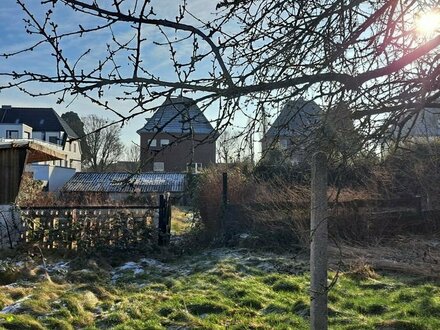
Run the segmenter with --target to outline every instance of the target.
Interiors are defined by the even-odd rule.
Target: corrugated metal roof
[[[319,125],[320,119],[322,112],[321,108],[313,101],[306,101],[301,98],[295,101],[292,100],[287,102],[278,116],[266,134],[266,136],[284,136],[307,135]]]
[[[151,118],[147,120],[145,126],[137,131],[140,134],[144,132],[150,133],[159,132],[182,135],[189,134],[191,131],[195,134],[212,134],[214,130],[212,126],[195,102],[192,99],[184,97],[175,97],[173,98],[169,98],[159,107]]]
[[[61,191],[66,192],[96,192],[119,193],[133,193],[135,192],[144,193],[183,192],[185,187],[185,174],[181,173],[161,173],[155,172],[135,174],[125,173],[98,173],[78,172],[62,187]]]

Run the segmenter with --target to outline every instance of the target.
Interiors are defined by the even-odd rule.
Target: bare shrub
[[[347,272],[345,272],[345,275],[349,277],[357,280],[378,279],[379,275],[375,272],[371,265],[363,258],[358,258],[358,259],[352,262],[349,266],[349,268]]]
[[[246,206],[247,211],[251,220],[252,230],[254,233],[263,237],[268,243],[271,239],[281,245],[291,244],[292,242],[297,242],[304,243],[309,242],[310,192],[310,188],[305,186],[295,185],[288,184],[280,178],[275,178],[269,182],[255,182],[255,198],[253,203]]]
[[[198,179],[196,197],[196,206],[200,213],[205,233],[211,238],[219,235],[222,231],[222,222],[224,218],[224,208],[222,204],[222,190],[223,186],[222,181],[223,180],[222,173],[227,171],[228,175],[228,202],[231,204],[245,204],[254,199],[253,187],[253,180],[244,174],[242,166],[213,166],[203,171]]]
[[[25,172],[23,173],[18,196],[17,195],[16,203],[19,207],[42,206],[51,206],[56,205],[59,201],[53,193],[47,192],[44,191],[43,183],[39,180],[34,180],[32,173]]]
[[[423,197],[427,209],[439,208],[440,204],[440,192],[439,185],[434,183],[440,180],[440,140],[433,140],[431,141],[409,141],[400,145],[398,149],[389,155],[385,160],[384,167],[390,175],[390,179],[388,183],[390,191],[396,196],[419,195]]]

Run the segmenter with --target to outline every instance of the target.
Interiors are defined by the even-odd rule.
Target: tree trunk
[[[318,152],[313,156],[312,167],[311,216],[311,241],[310,246],[311,250],[310,257],[311,289],[310,293],[311,303],[310,314],[311,330],[320,330],[327,329],[327,242],[328,238],[327,207],[327,156],[322,152]]]

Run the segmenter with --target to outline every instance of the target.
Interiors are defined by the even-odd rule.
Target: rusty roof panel
[[[98,173],[78,172],[62,187],[62,192],[96,192],[119,193],[153,193],[176,192],[183,192],[185,188],[185,173],[164,173],[152,172],[135,174],[114,172],[108,173]]]

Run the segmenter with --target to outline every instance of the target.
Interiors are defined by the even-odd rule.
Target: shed
[[[19,215],[13,205],[18,194],[25,164],[35,162],[64,159],[67,155],[60,150],[46,143],[38,141],[22,140],[0,140],[0,216],[0,248],[7,247],[12,248],[20,238],[21,222]]]
[[[64,194],[87,193],[106,194],[112,199],[117,200],[121,200],[131,195],[137,194],[142,195],[167,193],[176,194],[180,194],[185,191],[186,183],[186,174],[182,173],[167,173],[147,172],[134,174],[123,172],[109,172],[105,173],[85,172],[79,172],[74,175],[63,187],[60,191]]]
[[[35,140],[0,140],[0,181],[2,185],[0,189],[0,204],[9,204],[14,203],[19,190],[22,175],[24,170],[25,164],[35,162],[55,160],[65,159],[66,155],[64,152],[46,143]]]

